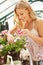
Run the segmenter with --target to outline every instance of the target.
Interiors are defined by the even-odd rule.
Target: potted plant
[[[22,48],[24,48],[24,44],[27,42],[25,42],[26,40],[25,36],[21,35],[21,33],[17,33],[13,35],[14,37],[14,43],[9,42],[11,43],[9,43],[7,40],[7,37],[4,41],[3,39],[4,43],[0,41],[2,46],[3,46],[1,51],[0,52],[0,56],[5,56],[9,54],[10,55],[13,57],[13,60],[18,60],[19,58],[19,53]],[[5,42],[6,40],[6,44]],[[5,37],[4,36],[4,38],[5,38]],[[0,38],[0,40],[1,40],[1,39]]]
[[[4,44],[5,46],[7,41],[5,34],[4,37],[1,33],[0,36],[0,65],[3,65],[1,64],[6,63],[6,53],[5,56],[1,54],[1,52]]]
[[[10,45],[10,43],[6,45],[3,45],[3,48],[1,54],[3,55],[8,54],[12,56],[13,56],[13,60],[17,60],[19,58],[19,54],[20,50],[24,47],[25,41],[25,40],[22,36],[22,38],[15,40],[17,41],[13,44],[11,43]]]

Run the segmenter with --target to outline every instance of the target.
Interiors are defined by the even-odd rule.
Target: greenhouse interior
[[[43,65],[43,0],[0,0],[0,65]]]

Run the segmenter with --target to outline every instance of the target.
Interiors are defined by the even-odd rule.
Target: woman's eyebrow
[[[28,8],[25,8],[26,11]]]
[[[22,15],[23,15],[23,13],[19,13]]]

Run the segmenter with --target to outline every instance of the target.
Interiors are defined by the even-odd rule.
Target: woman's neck
[[[28,27],[29,30],[32,30],[33,26],[33,22],[31,22]]]
[[[33,24],[36,23],[36,18],[35,20],[31,20],[33,21],[29,23],[28,22],[26,23],[25,28],[29,29],[30,30],[34,29],[33,28]]]

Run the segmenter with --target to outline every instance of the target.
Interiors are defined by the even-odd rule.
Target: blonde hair
[[[25,1],[22,0],[16,4],[14,11],[14,16],[15,22],[19,23],[18,16],[16,10],[17,8],[22,9],[26,9],[24,8],[28,9],[29,13],[29,15],[30,15],[32,20],[35,20],[36,18],[36,16],[29,3]],[[18,20],[18,21],[17,22],[17,20]]]

